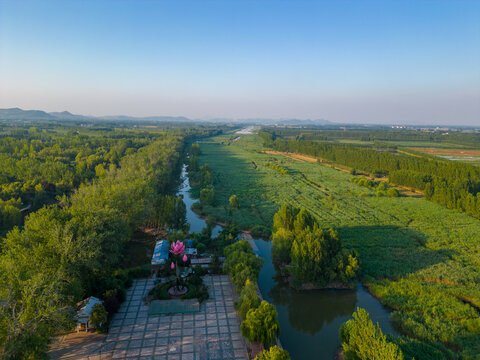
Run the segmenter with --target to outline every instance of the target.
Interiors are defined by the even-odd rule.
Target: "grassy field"
[[[351,182],[352,175],[310,162],[296,160],[282,156],[262,153],[261,139],[255,135],[243,135],[235,142],[230,141],[231,136],[217,137],[201,143],[201,163],[208,163],[213,172],[216,197],[216,206],[203,208],[212,217],[219,220],[232,220],[244,229],[251,229],[256,226],[271,227],[273,215],[283,202],[308,209],[325,227],[336,227],[346,248],[355,248],[359,251],[363,279],[373,293],[394,310],[392,318],[399,331],[427,342],[441,342],[449,348],[462,354],[464,359],[476,359],[480,351],[480,221],[459,212],[447,209],[429,201],[408,197],[391,198],[375,196],[375,191],[357,185]],[[239,210],[231,210],[228,206],[228,198],[235,193],[242,203]],[[264,164],[273,161],[289,170],[289,174],[283,174]]]

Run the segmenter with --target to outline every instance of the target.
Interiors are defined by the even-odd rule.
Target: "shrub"
[[[286,350],[282,349],[275,345],[269,349],[263,351],[257,355],[254,360],[290,360],[290,356]]]
[[[397,189],[393,188],[389,188],[387,192],[387,195],[390,197],[398,197],[399,195],[399,193]]]
[[[215,201],[215,192],[212,186],[209,186],[209,187],[201,189],[200,194],[200,203],[203,205],[213,205]]]
[[[201,254],[205,252],[207,247],[206,246],[206,245],[202,243],[198,243],[197,246],[197,250],[198,254]]]
[[[385,182],[380,182],[378,186],[377,187],[377,191],[385,191],[387,188],[387,186]]]
[[[90,318],[90,322],[94,327],[99,329],[104,328],[106,327],[108,318],[108,314],[105,308],[102,304],[96,303],[98,304],[95,304],[92,310]]]
[[[109,297],[104,300],[103,304],[105,309],[110,315],[115,313],[118,312],[118,311],[120,307],[120,303],[117,298],[113,296],[114,297]]]
[[[235,195],[231,195],[229,199],[229,203],[230,207],[237,209],[240,207],[240,202],[237,196]]]

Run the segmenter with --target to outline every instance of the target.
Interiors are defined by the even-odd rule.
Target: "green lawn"
[[[480,352],[480,221],[469,216],[425,200],[407,197],[393,198],[383,197],[377,198],[374,191],[350,182],[351,175],[314,163],[295,161],[280,155],[270,155],[262,153],[261,139],[255,135],[244,135],[234,142],[229,141],[231,136],[217,137],[201,143],[201,163],[208,163],[213,172],[217,206],[204,208],[205,212],[219,220],[232,220],[244,229],[250,229],[256,225],[271,227],[273,215],[284,202],[299,207],[306,207],[326,227],[334,227],[338,229],[345,247],[358,249],[360,256],[363,280],[381,300],[395,310],[392,317],[400,331],[426,341],[441,342],[450,348],[460,352],[465,359],[474,359]],[[228,209],[228,198],[235,193],[241,201],[241,208],[237,210]],[[264,165],[268,161],[276,161],[291,173],[286,175]]]

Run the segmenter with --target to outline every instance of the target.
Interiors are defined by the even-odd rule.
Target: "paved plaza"
[[[144,305],[142,299],[154,285],[152,279],[135,280],[132,286],[127,292],[127,298],[112,321],[103,350],[109,353],[112,359],[205,360],[241,360],[248,359],[246,344],[240,333],[240,321],[234,309],[233,288],[227,275],[208,275],[203,278],[205,283],[209,288],[210,298],[201,304],[200,312],[192,314],[184,314],[153,316],[148,316],[148,306]]]

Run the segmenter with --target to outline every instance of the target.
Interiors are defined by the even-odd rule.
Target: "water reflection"
[[[312,360],[332,360],[340,344],[338,334],[341,324],[350,318],[356,307],[363,307],[369,312],[374,322],[379,322],[384,332],[393,333],[389,320],[389,314],[376,299],[371,296],[360,284],[357,290],[320,290],[304,292],[298,292],[293,290],[276,278],[275,270],[271,261],[271,243],[257,238],[255,241],[265,261],[261,271],[258,284],[266,300],[276,305],[281,329],[280,339],[284,348],[288,350],[293,360],[299,359]]]
[[[277,285],[270,290],[269,294],[275,304],[286,306],[288,313],[288,317],[290,326],[295,329],[313,335],[329,325],[340,316],[349,316],[354,312],[357,301],[357,292],[347,290],[341,291],[327,290],[323,290],[304,292],[297,292],[293,291],[285,285]],[[322,310],[316,310],[317,308]]]

